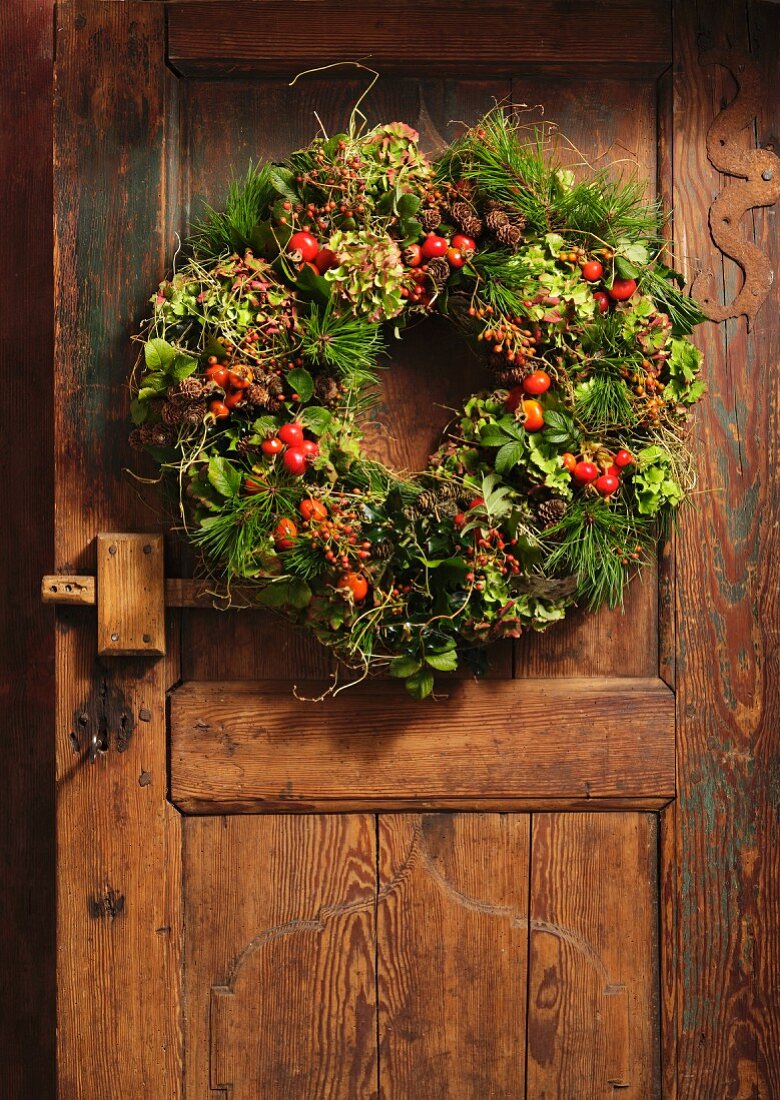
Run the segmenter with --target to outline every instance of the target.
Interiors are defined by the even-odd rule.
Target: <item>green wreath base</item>
[[[560,621],[571,605],[619,604],[627,579],[653,552],[661,528],[692,487],[692,463],[686,442],[689,408],[702,394],[701,355],[686,337],[702,317],[664,261],[659,208],[644,202],[638,182],[591,171],[579,182],[551,156],[552,127],[528,130],[508,111],[495,109],[431,163],[418,148],[418,134],[402,123],[363,128],[313,142],[281,164],[251,165],[244,179],[232,185],[223,211],[207,208],[173,277],[158,288],[133,384],[133,446],[149,452],[176,489],[184,529],[214,581],[251,587],[253,603],[278,608],[309,629],[352,669],[389,668],[418,699],[432,692],[435,672],[451,672],[463,661],[483,672],[486,644]],[[379,359],[405,324],[435,312],[447,315],[494,372],[495,388],[469,396],[424,473],[412,476],[388,469],[362,452],[360,426],[376,393]]]

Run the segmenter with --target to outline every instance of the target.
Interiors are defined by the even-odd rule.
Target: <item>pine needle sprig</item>
[[[697,325],[701,324],[706,318],[697,302],[686,294],[675,284],[675,280],[682,281],[682,277],[663,265],[659,264],[644,269],[640,280],[642,289],[653,299],[660,310],[668,315],[672,324],[672,334],[676,337],[689,335]]]
[[[337,315],[331,301],[323,309],[314,305],[306,317],[301,318],[301,355],[311,363],[330,367],[338,373],[350,389],[356,389],[377,383],[377,359],[385,349],[379,327],[358,317]]]
[[[646,558],[652,549],[654,538],[652,522],[643,523],[618,505],[597,499],[585,499],[574,503],[557,524],[544,533],[557,541],[545,564],[545,573],[552,574],[575,575],[577,579],[577,598],[593,609],[605,602],[611,607],[622,603],[624,588],[630,578],[631,568],[627,568],[627,562],[638,567],[641,557]]]
[[[594,433],[607,432],[619,426],[632,426],[636,424],[637,417],[633,407],[631,393],[621,377],[609,370],[597,372],[586,382],[575,390],[575,411],[578,418],[588,431]]]
[[[196,220],[192,227],[191,244],[195,254],[205,261],[211,261],[236,251],[242,251],[249,247],[253,231],[266,214],[269,205],[277,195],[272,179],[271,165],[265,164],[260,166],[250,163],[244,178],[233,180],[230,184],[224,211],[219,211],[206,204],[201,218]]]

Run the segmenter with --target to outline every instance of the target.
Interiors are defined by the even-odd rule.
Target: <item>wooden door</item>
[[[77,604],[60,610],[57,633],[59,814],[59,1093],[68,1097],[394,1098],[527,1098],[654,1097],[661,1093],[658,814],[675,796],[674,636],[669,577],[663,570],[632,586],[626,611],[572,618],[549,635],[496,649],[488,682],[455,681],[447,698],[421,706],[379,680],[322,703],[302,702],[332,670],[322,649],[267,614],[190,606],[166,615],[167,656],[96,658],[95,612]],[[669,193],[670,11],[656,0],[591,9],[562,20],[556,3],[459,4],[195,3],[170,5],[67,0],[57,13],[56,124],[57,349],[56,353],[57,565],[62,574],[100,573],[118,545],[97,533],[163,531],[155,500],[128,476],[126,380],[133,357],[129,341],[182,233],[203,199],[218,201],[232,172],[250,158],[280,157],[312,136],[315,108],[326,129],[341,126],[364,83],[347,75],[315,74],[289,89],[294,73],[345,56],[371,56],[383,78],[366,106],[370,118],[407,120],[433,149],[498,100],[529,104],[529,118],[553,119],[570,141],[569,161],[634,163],[650,194]],[[478,388],[470,361],[445,326],[431,328],[398,348],[370,446],[393,463],[420,466],[448,415],[435,404]],[[165,570],[171,578],[186,572],[186,556],[168,533]]]

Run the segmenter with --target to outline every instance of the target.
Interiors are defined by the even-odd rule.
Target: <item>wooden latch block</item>
[[[165,655],[165,592],[163,539],[158,535],[106,533],[97,535],[97,585],[98,651],[100,655],[159,656]]]

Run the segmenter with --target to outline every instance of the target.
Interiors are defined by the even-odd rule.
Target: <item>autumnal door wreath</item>
[[[496,108],[431,163],[419,149],[417,133],[401,122],[368,129],[352,119],[349,133],[318,138],[283,163],[254,166],[231,187],[224,210],[206,209],[173,276],[158,287],[133,383],[133,446],[147,450],[176,485],[184,529],[214,580],[251,586],[257,604],[276,607],[309,628],[352,669],[389,668],[418,699],[432,692],[435,672],[452,672],[463,659],[479,674],[488,642],[548,627],[578,601],[591,608],[620,602],[628,577],[652,554],[661,529],[692,486],[692,463],[686,440],[690,407],[703,393],[700,354],[686,337],[702,316],[663,261],[660,208],[643,200],[640,183],[595,171],[579,182],[550,156],[550,127],[527,129],[512,112]],[[415,477],[389,469],[362,451],[360,424],[377,392],[379,360],[406,324],[434,312],[447,316],[494,371],[495,388],[468,396],[425,471]]]

